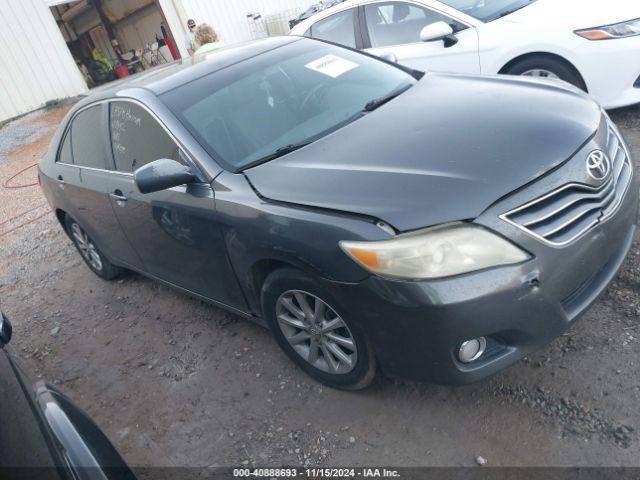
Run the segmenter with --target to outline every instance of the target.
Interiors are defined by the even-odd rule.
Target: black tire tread
[[[583,79],[571,64],[559,58],[546,55],[532,55],[514,63],[504,72],[510,75],[520,75],[528,70],[537,69],[543,69],[548,70],[554,73],[563,80],[583,90],[586,90]]]

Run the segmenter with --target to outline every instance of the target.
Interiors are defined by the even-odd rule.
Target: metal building
[[[319,0],[0,0],[0,80],[0,122],[42,107],[49,101],[76,96],[101,83],[188,55],[185,44],[186,24],[191,17],[198,23],[210,23],[218,32],[222,43],[230,44],[271,35],[288,34],[288,21]]]
[[[86,91],[87,87],[69,51],[47,4],[40,0],[1,0],[0,5],[0,80],[0,122],[28,112],[43,106],[47,101],[74,96]]]

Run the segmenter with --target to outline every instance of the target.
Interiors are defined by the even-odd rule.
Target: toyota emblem
[[[611,169],[611,163],[609,158],[606,153],[600,150],[595,150],[589,154],[586,164],[588,176],[597,181],[603,181],[609,176]]]

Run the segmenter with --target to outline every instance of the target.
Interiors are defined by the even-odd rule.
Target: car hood
[[[581,29],[613,24],[640,17],[640,10],[636,1],[630,0],[609,0],[605,1],[599,0],[538,0],[532,4],[502,19],[510,22],[539,24],[549,26],[550,24],[565,26],[570,29]]]
[[[260,195],[273,200],[361,214],[380,219],[403,231],[452,221],[474,219],[497,200],[540,176],[569,159],[597,130],[601,117],[600,109],[593,100],[567,84],[546,82],[509,77],[483,77],[452,74],[430,73],[409,90],[392,101],[341,129],[293,153],[245,171],[245,175]]]

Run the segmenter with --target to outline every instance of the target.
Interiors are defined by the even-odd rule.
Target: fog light
[[[469,363],[474,361],[478,359],[484,352],[486,348],[486,341],[485,337],[479,337],[479,338],[471,340],[466,341],[462,343],[459,350],[458,355],[459,360],[464,363]]]

